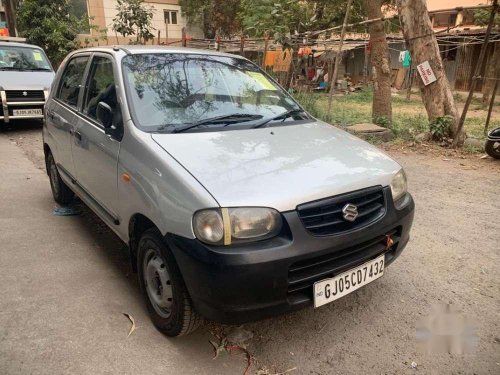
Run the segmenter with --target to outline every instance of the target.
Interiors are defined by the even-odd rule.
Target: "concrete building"
[[[99,36],[100,32],[96,30],[92,30],[87,33],[82,33],[80,38],[90,40],[90,44],[127,44],[131,41],[135,40],[135,37],[125,38],[115,33],[112,29],[113,18],[117,15],[117,0],[73,0],[75,14],[80,16],[87,15],[93,19],[92,23],[100,29],[106,31],[107,41],[102,41],[95,42],[93,39]],[[182,28],[185,27],[188,35],[196,37],[203,37],[203,33],[200,29],[187,26],[187,20],[182,16],[181,9],[178,0],[148,0],[143,2],[154,9],[153,24],[155,38],[154,43],[158,43],[158,31],[160,34],[160,43],[170,42],[181,39],[182,35]]]

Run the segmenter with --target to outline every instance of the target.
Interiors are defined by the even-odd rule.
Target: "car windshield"
[[[52,68],[45,55],[40,49],[27,47],[11,46],[0,45],[0,70],[27,71],[34,71],[32,70],[41,71],[52,71]]]
[[[220,128],[229,124],[231,129],[240,126],[249,126],[294,110],[300,113],[300,108],[292,98],[270,79],[254,64],[244,59],[222,56],[166,53],[164,54],[141,54],[129,55],[123,59],[123,69],[129,103],[135,122],[142,130],[154,132],[161,131],[176,132],[188,129],[194,131],[206,128]]]

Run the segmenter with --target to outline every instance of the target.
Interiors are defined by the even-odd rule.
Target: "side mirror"
[[[96,115],[97,119],[104,127],[106,131],[112,129],[113,117],[113,112],[111,107],[106,103],[102,101],[100,101],[97,106],[96,111]]]

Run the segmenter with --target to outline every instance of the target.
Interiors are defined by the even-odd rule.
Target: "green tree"
[[[154,8],[144,5],[142,0],[118,0],[116,8],[117,14],[113,19],[113,30],[125,37],[136,35],[136,43],[141,44],[145,43],[153,38],[154,36],[150,30],[154,30],[152,24],[152,20],[154,13]]]
[[[71,14],[72,3],[67,0],[53,0],[49,1],[31,0],[24,0],[18,10],[17,15],[17,21],[21,36],[25,37],[28,43],[34,44],[43,48],[46,52],[53,65],[57,66],[69,52],[79,47],[78,32],[83,29],[89,28],[89,18],[79,18]]]
[[[301,20],[303,13],[307,11],[307,4],[299,0],[242,0],[242,7],[241,16],[244,29],[249,35],[260,37],[267,32],[271,35],[284,35],[299,32],[300,28]]]
[[[206,37],[213,38],[217,35],[224,37],[231,37],[241,32],[241,22],[240,18],[241,0],[227,0],[223,1],[217,0],[179,0],[183,15],[186,17],[190,25],[196,25],[201,27]]]
[[[474,23],[474,24],[482,26],[487,26],[490,16],[491,12],[491,8],[485,8],[481,9],[477,9],[473,11]],[[498,12],[495,16],[494,25],[499,27],[500,23],[500,15]]]

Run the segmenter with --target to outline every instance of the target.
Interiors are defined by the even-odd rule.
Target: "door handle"
[[[80,132],[76,131],[73,132],[73,133],[75,137],[78,141],[81,141],[82,140],[82,136]]]
[[[54,118],[55,117],[53,112],[52,111],[48,111],[46,112],[48,117],[53,120]]]

